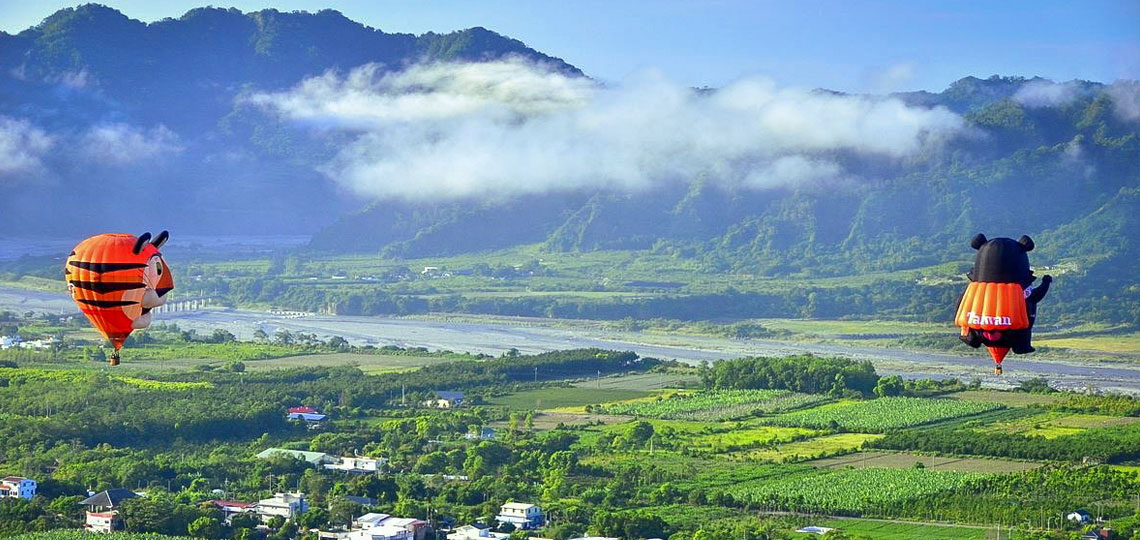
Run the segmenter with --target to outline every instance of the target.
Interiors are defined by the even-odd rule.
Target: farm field
[[[902,523],[894,521],[848,518],[850,519],[829,519],[813,523],[814,525],[836,529],[850,536],[864,535],[876,540],[911,540],[920,539],[943,540],[987,540],[995,534],[992,530],[978,527],[941,526],[912,523]],[[814,535],[801,533],[794,538],[819,538]]]
[[[764,420],[771,425],[817,428],[836,427],[847,430],[874,433],[880,433],[888,430],[923,425],[943,420],[973,415],[1001,408],[1000,404],[955,400],[903,397],[890,397],[864,401],[847,401],[784,414]]]
[[[1063,337],[1051,338],[1046,335],[1036,338],[1035,342],[1051,347],[1100,351],[1112,353],[1140,353],[1140,331],[1131,333],[1111,333],[1099,335],[1076,337]]]
[[[361,354],[349,353],[334,353],[284,357],[274,359],[250,361],[245,362],[247,370],[255,371],[304,367],[320,367],[355,366],[367,374],[392,373],[413,370],[424,366],[455,360],[441,357]]]
[[[921,469],[869,468],[830,470],[820,469],[818,474],[793,475],[772,481],[760,482],[743,482],[726,489],[737,500],[750,501],[762,507],[795,511],[805,507],[825,513],[853,513],[871,511],[885,504],[959,488],[974,480],[984,478],[982,474],[972,473],[933,471]]]
[[[803,407],[828,401],[827,396],[799,394],[782,390],[720,390],[699,392],[690,394],[680,393],[672,394],[668,398],[656,401],[646,401],[608,405],[605,409],[606,413],[646,417],[706,421],[728,420],[758,414],[769,414]]]
[[[1014,392],[991,390],[968,390],[944,395],[945,398],[991,403],[998,403],[1010,407],[1026,407],[1036,405],[1050,405],[1060,400],[1061,396],[1050,394],[1036,394],[1021,392]]]
[[[797,462],[815,457],[845,453],[862,448],[865,443],[882,438],[880,434],[840,433],[778,445],[774,447],[736,452],[726,454],[732,459],[747,461],[761,461],[777,463]]]
[[[1006,422],[997,422],[975,430],[982,432],[1006,433],[1027,436],[1043,437],[1049,439],[1066,436],[1077,435],[1089,429],[1122,426],[1134,423],[1140,419],[1135,417],[1121,417],[1085,414],[1075,414],[1059,412],[1045,412],[1038,414]]]
[[[584,406],[616,401],[630,400],[651,397],[651,392],[617,389],[596,389],[576,387],[568,388],[546,388],[527,391],[492,398],[488,400],[488,404],[507,407],[518,410],[542,410],[557,409],[561,412],[584,412]]]
[[[736,448],[778,443],[790,443],[795,440],[816,435],[820,432],[803,428],[797,428],[766,426],[762,426],[698,436],[687,442],[687,446],[694,449],[706,450],[714,452],[724,452]]]
[[[576,383],[574,386],[583,388],[631,390],[644,391],[666,389],[680,389],[699,386],[700,382],[698,376],[678,373],[644,373],[609,377]]]
[[[995,459],[989,459],[942,457],[909,453],[867,452],[859,452],[847,455],[825,458],[805,462],[805,464],[825,468],[837,469],[851,467],[913,468],[916,463],[922,463],[925,469],[929,470],[986,473],[1005,473],[1022,471],[1040,467],[1041,463]]]

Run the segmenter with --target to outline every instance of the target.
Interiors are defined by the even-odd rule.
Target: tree
[[[220,522],[216,518],[206,517],[199,517],[188,525],[187,530],[190,536],[207,539],[217,539],[221,537],[222,528]]]
[[[881,377],[874,388],[873,393],[878,397],[897,396],[902,394],[904,389],[904,383],[901,377],[896,375]]]
[[[259,327],[254,331],[253,337],[258,341],[263,342],[268,340],[269,336],[267,332],[263,329]]]

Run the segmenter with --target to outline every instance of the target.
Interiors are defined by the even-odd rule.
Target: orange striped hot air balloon
[[[133,330],[149,327],[151,320],[151,310],[166,303],[165,295],[174,288],[172,274],[159,250],[169,237],[168,231],[163,231],[152,239],[149,232],[138,237],[128,234],[104,234],[91,237],[78,244],[66,260],[64,272],[69,291],[77,305],[94,327],[110,341],[115,349],[109,361],[112,366],[119,365],[119,349]]]

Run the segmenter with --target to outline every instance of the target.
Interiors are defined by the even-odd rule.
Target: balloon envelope
[[[165,295],[174,288],[172,274],[158,250],[167,237],[164,232],[151,243],[149,233],[139,237],[127,234],[106,234],[94,236],[79,243],[65,262],[65,278],[74,301],[95,328],[111,342],[116,352],[112,356],[112,365],[117,364],[118,351],[132,331],[150,326],[151,310],[165,303]]]

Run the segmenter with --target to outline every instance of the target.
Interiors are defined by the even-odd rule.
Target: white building
[[[84,529],[89,532],[108,533],[122,528],[122,523],[118,516],[118,510],[122,505],[124,501],[139,496],[128,489],[117,488],[108,490],[95,494],[79,503],[86,507]]]
[[[36,481],[21,477],[13,476],[9,476],[0,480],[0,498],[15,498],[32,499],[35,495],[37,485]]]
[[[0,336],[0,349],[7,349],[15,347],[18,347],[20,342],[22,341],[19,335],[15,335],[13,336]]]
[[[544,523],[544,517],[541,508],[537,505],[525,503],[512,503],[501,505],[500,513],[495,519],[501,523],[510,523],[517,528],[526,530],[540,528]]]
[[[422,540],[426,537],[428,530],[428,523],[415,518],[405,518],[393,517],[387,514],[377,513],[369,513],[352,520],[353,530],[343,536],[344,540]]]
[[[267,522],[274,517],[279,516],[287,520],[291,519],[296,515],[301,514],[308,511],[308,503],[303,493],[278,493],[272,498],[259,500],[256,507],[256,512],[263,522]]]
[[[462,406],[464,402],[464,393],[460,391],[435,391],[433,399],[426,400],[423,404],[427,407],[444,408],[456,408]]]
[[[482,525],[465,525],[455,529],[447,535],[447,540],[487,540],[485,539],[500,540],[509,537],[509,534],[493,532],[488,526]]]
[[[361,474],[377,473],[387,463],[387,459],[381,458],[336,457],[337,461],[333,463],[327,463],[323,465],[324,469],[350,473]]]

